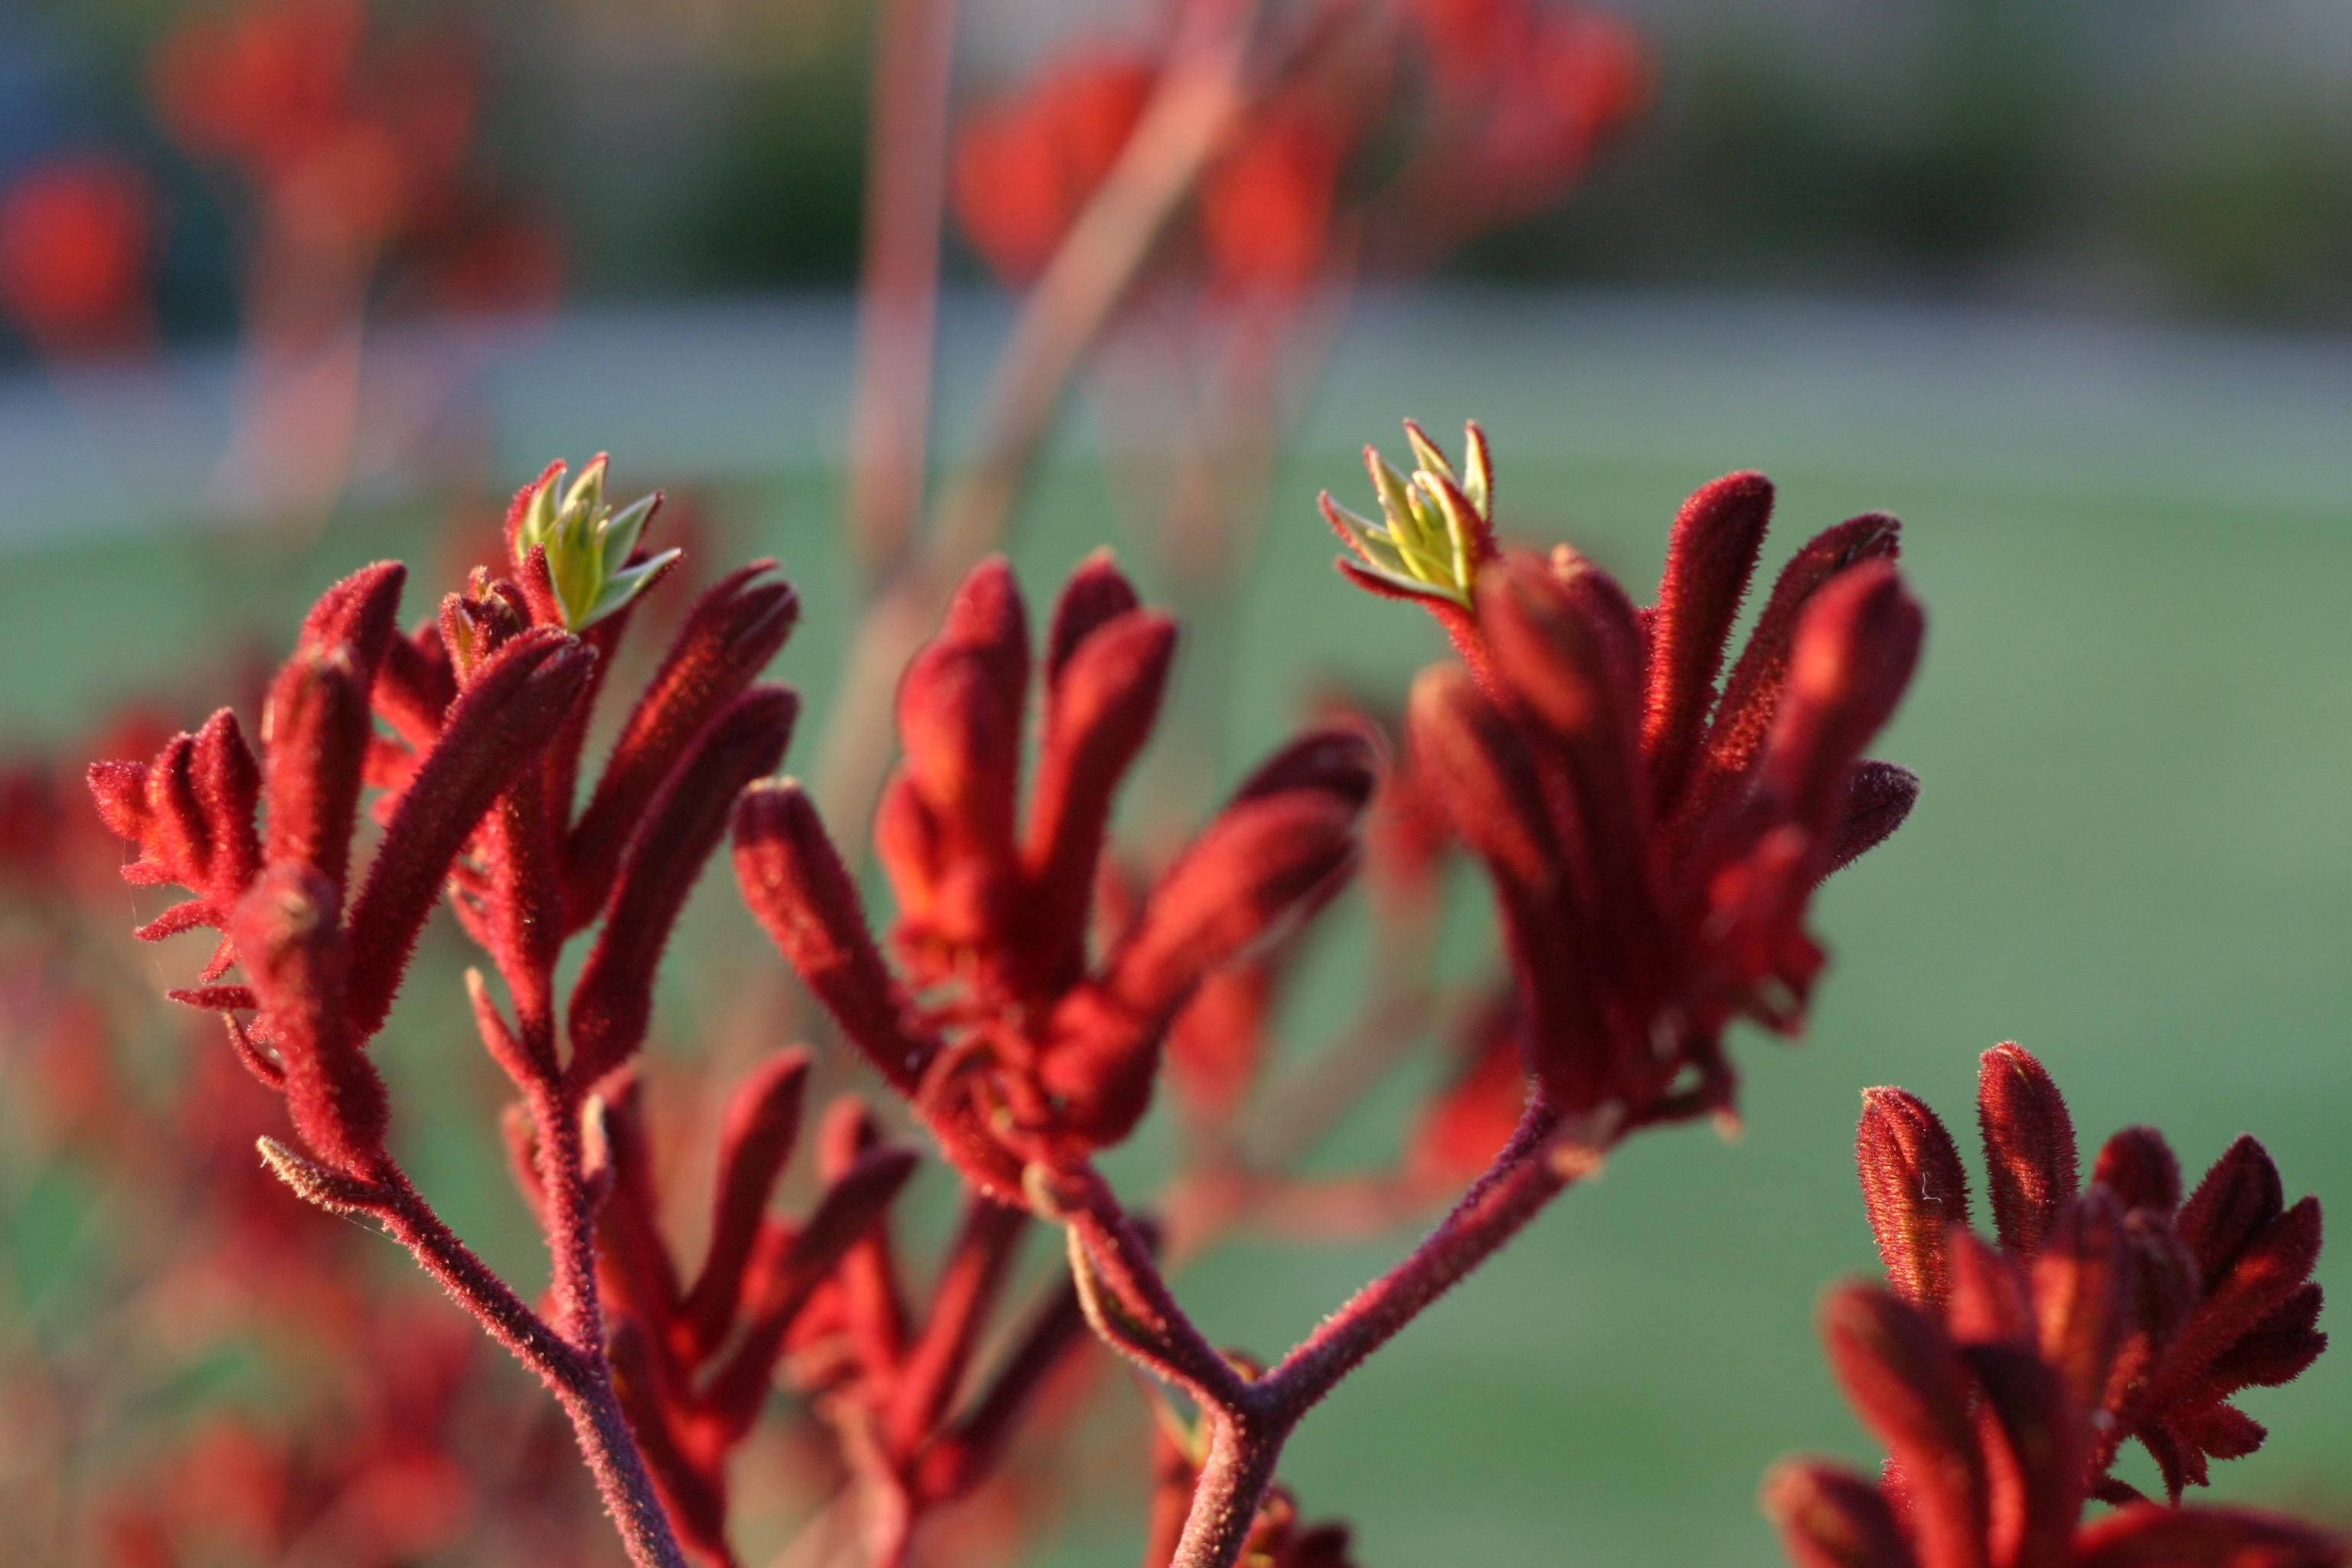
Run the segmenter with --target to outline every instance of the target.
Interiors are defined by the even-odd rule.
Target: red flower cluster
[[[1371,454],[1386,526],[1325,509],[1361,562],[1341,564],[1372,591],[1426,603],[1447,627],[1470,668],[1431,670],[1414,689],[1409,723],[1417,761],[1496,882],[1518,979],[1522,1048],[1544,1095],[1559,1110],[1626,1127],[1733,1107],[1735,1079],[1719,1042],[1735,1016],[1795,1033],[1823,954],[1802,927],[1811,891],[1827,875],[1887,837],[1909,809],[1916,782],[1906,772],[1860,756],[1898,701],[1919,652],[1923,619],[1893,570],[1897,525],[1883,516],[1858,517],[1813,539],[1784,568],[1746,647],[1717,690],[1734,621],[1760,552],[1773,493],[1760,475],[1732,475],[1693,496],[1677,519],[1657,605],[1637,610],[1609,575],[1565,547],[1547,560],[1501,552],[1491,530],[1491,468],[1475,429],[1466,481],[1413,429],[1421,467],[1410,482]]]
[[[880,805],[876,843],[903,910],[895,939],[908,978],[928,999],[919,1011],[874,947],[852,880],[803,793],[790,783],[753,791],[737,811],[735,858],[746,899],[778,946],[887,1082],[915,1103],[965,1173],[986,1192],[1019,1202],[1024,1166],[1062,1166],[1126,1137],[1147,1108],[1166,1030],[1196,985],[1346,874],[1354,858],[1354,820],[1372,791],[1373,755],[1359,732],[1311,732],[1264,763],[1163,874],[1099,962],[1089,961],[1088,929],[1115,789],[1150,731],[1174,648],[1172,623],[1148,610],[1106,556],[1074,574],[1058,605],[1046,648],[1045,736],[1024,822],[1018,809],[1021,740],[1031,672],[1025,608],[1003,563],[983,563],[959,590],[943,631],[909,666],[898,696],[904,763]]]
[[[2316,1327],[2323,1294],[2312,1277],[2321,1244],[2320,1208],[2314,1197],[2285,1205],[2278,1169],[2258,1142],[2241,1137],[2184,1201],[2179,1167],[2163,1136],[2148,1127],[2129,1127],[2107,1142],[2079,1196],[2074,1134],[2063,1100],[2040,1064],[2016,1045],[1986,1053],[1979,1097],[1989,1189],[2001,1247],[1990,1251],[1970,1232],[1966,1173],[1948,1132],[1925,1103],[1897,1089],[1869,1091],[1857,1146],[1864,1192],[1894,1290],[1915,1308],[1952,1321],[1960,1339],[1983,1338],[1986,1313],[2037,1343],[2063,1373],[2086,1426],[2083,1486],[2108,1501],[2138,1496],[2107,1473],[2124,1440],[2137,1437],[2157,1460],[2171,1500],[2208,1479],[2208,1459],[2242,1458],[2261,1447],[2265,1430],[2230,1401],[2244,1389],[2290,1382],[2326,1347]]]
[[[2089,1523],[2081,1521],[2099,1429],[2079,1393],[2082,1377],[2106,1375],[2114,1366],[2098,1337],[2115,1327],[2092,1300],[2079,1317],[2043,1318],[2038,1333],[2032,1300],[2105,1292],[2099,1264],[2074,1253],[2053,1250],[2032,1284],[1972,1241],[1941,1319],[1874,1287],[1854,1285],[1832,1293],[1823,1309],[1823,1331],[1833,1366],[1859,1414],[1890,1451],[1886,1477],[1877,1484],[1831,1463],[1784,1464],[1767,1483],[1765,1500],[1797,1568],[2340,1568],[2348,1559],[2343,1542],[2302,1522],[2249,1510],[2132,1504]]]
[[[147,180],[133,165],[112,157],[87,155],[57,159],[26,173],[0,199],[0,311],[44,348],[57,353],[122,349],[136,344],[149,327],[149,275],[156,227],[153,196]]]

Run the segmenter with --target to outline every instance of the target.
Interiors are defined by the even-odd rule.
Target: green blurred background
[[[1355,444],[1476,416],[1495,437],[1507,532],[1571,540],[1638,584],[1653,580],[1675,505],[1717,472],[1756,466],[1781,486],[1774,560],[1812,530],[1864,508],[1896,511],[1932,630],[1926,668],[1882,752],[1919,771],[1927,793],[1901,836],[1831,885],[1818,913],[1834,963],[1802,1046],[1742,1039],[1747,1132],[1646,1137],[1338,1393],[1292,1445],[1287,1474],[1313,1510],[1352,1518],[1368,1563],[1754,1565],[1775,1558],[1752,1500],[1762,1468],[1788,1450],[1868,1451],[1822,1367],[1810,1317],[1822,1284],[1872,1265],[1850,1153],[1860,1089],[1900,1082],[1968,1128],[1977,1052],[2008,1037],[2038,1052],[2067,1089],[2086,1143],[2129,1121],[2155,1122],[2198,1169],[2242,1130],[2264,1137],[2295,1192],[2352,1203],[2352,25],[2338,6],[1919,5],[1683,4],[1629,8],[1661,41],[1662,100],[1650,122],[1569,209],[1485,246],[1437,290],[1360,308],[1274,496],[1272,526],[1217,668],[1237,671],[1217,771],[1228,779],[1296,718],[1303,691],[1327,675],[1392,692],[1442,647],[1418,617],[1349,592],[1330,574],[1313,494],[1356,488]],[[553,455],[614,448],[617,483],[698,485],[725,550],[779,553],[808,607],[778,669],[823,708],[849,616],[838,479],[856,224],[862,10],[707,5],[673,28],[625,5],[499,5],[482,20],[522,68],[498,110],[516,175],[564,215],[577,303],[530,330],[475,339],[440,442],[509,487]],[[394,461],[314,540],[245,534],[145,444],[137,378],[42,379],[27,366],[0,391],[0,733],[11,752],[63,743],[126,696],[182,689],[192,648],[216,657],[223,625],[288,627],[315,585],[361,560],[430,548],[441,503]],[[0,26],[0,150],[131,122],[120,66],[155,6],[16,7]],[[1275,1351],[1394,1255],[1402,1241],[1316,1251],[1236,1244],[1186,1275],[1182,1293],[1217,1339]],[[2293,1389],[2249,1396],[2271,1447],[2219,1471],[2220,1489],[2352,1518],[2352,1360],[2338,1351]],[[1013,551],[1035,593],[1120,524],[1082,406]],[[409,1122],[424,1184],[496,1257],[532,1266],[487,1128],[440,1126],[421,1107]],[[951,302],[942,403],[951,432],[967,418],[1003,307],[976,291]],[[199,258],[166,309],[189,378],[209,386],[228,293]],[[415,1023],[413,1005],[385,1050],[404,1087],[482,1070],[471,1046]],[[1001,75],[1078,8],[1003,5],[969,70]],[[1333,1026],[1364,976],[1339,940],[1293,1012],[1297,1040]],[[75,1220],[26,1207],[9,1251],[27,1278],[69,1277]],[[1113,1497],[1048,1562],[1128,1562],[1133,1512]],[[1411,1084],[1329,1152],[1336,1166],[1381,1156]],[[1449,961],[1465,975],[1492,959],[1492,940],[1465,883]],[[715,1004],[681,974],[663,998],[674,1036]],[[742,939],[740,915],[706,894],[700,929]],[[2352,1280],[2341,1246],[2319,1272],[2340,1302]]]

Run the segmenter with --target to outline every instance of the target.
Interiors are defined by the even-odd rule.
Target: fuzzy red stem
[[[331,1209],[356,1209],[371,1214],[488,1333],[542,1381],[557,1399],[573,1426],[577,1442],[635,1568],[689,1568],[657,1498],[616,1396],[601,1344],[582,1347],[567,1339],[523,1301],[444,1222],[396,1166],[363,1194],[321,1194],[298,1184],[295,1190]]]

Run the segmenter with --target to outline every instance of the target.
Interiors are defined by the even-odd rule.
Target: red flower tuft
[[[903,913],[894,939],[909,982],[936,1004],[920,1015],[875,949],[850,878],[797,788],[755,791],[737,811],[737,865],[748,900],[779,946],[889,1083],[910,1097],[982,1190],[1013,1200],[1027,1162],[1063,1163],[1124,1139],[1146,1109],[1163,1039],[1177,1011],[1202,980],[1309,905],[1352,865],[1355,822],[1372,789],[1372,753],[1356,731],[1311,734],[1263,766],[1161,876],[1128,928],[1097,963],[1086,942],[1113,795],[1151,726],[1172,653],[1173,626],[1144,608],[1106,559],[1073,577],[1048,639],[1044,742],[1024,818],[1019,805],[1020,742],[1031,669],[1025,612],[1008,568],[995,561],[976,569],[954,600],[942,632],[908,667],[898,700],[905,763],[887,788],[875,832]]]
[[[1833,1367],[1858,1413],[1891,1455],[1885,1476],[1877,1484],[1830,1463],[1784,1463],[1766,1483],[1764,1501],[1797,1568],[2338,1568],[2348,1560],[2343,1541],[2301,1522],[2242,1509],[2176,1509],[2138,1502],[2085,1525],[2080,1516],[2092,1493],[2095,1413],[2078,1399],[2063,1357],[2009,1319],[2003,1300],[2024,1289],[2008,1261],[1987,1255],[1987,1268],[1958,1271],[1950,1312],[1939,1317],[1875,1288],[1855,1285],[1832,1292],[1822,1310],[1823,1332]]]
[[[1957,1152],[1934,1113],[1900,1089],[1871,1091],[1859,1146],[1865,1201],[1897,1292],[1929,1313],[1985,1316],[1990,1289],[2012,1290],[2017,1306],[1993,1314],[2038,1321],[2039,1343],[2098,1423],[2086,1480],[2110,1500],[2134,1494],[2107,1473],[2124,1439],[2137,1438],[2157,1459],[2171,1499],[2208,1479],[2209,1459],[2240,1458],[2260,1447],[2265,1432],[2230,1401],[2247,1387],[2280,1385],[2302,1373],[2327,1343],[2315,1326],[2323,1298],[2312,1277],[2320,1244],[2320,1208],[2313,1197],[2287,1206],[2275,1163],[2251,1137],[2233,1144],[2184,1203],[2178,1166],[2161,1135],[2143,1127],[2124,1130],[2101,1152],[2091,1184],[2077,1195],[2075,1140],[2062,1097],[2039,1062],[2014,1044],[1986,1053],[1979,1091],[1984,1152],[2001,1250],[1996,1256],[1973,1240]],[[1954,1248],[1968,1248],[1967,1270]]]
[[[1875,518],[1842,525],[1808,544],[1782,574],[1748,644],[1716,695],[1731,627],[1759,547],[1771,491],[1759,477],[1739,474],[1700,491],[1679,518],[1657,606],[1637,612],[1613,580],[1566,549],[1548,562],[1508,554],[1470,574],[1458,637],[1480,679],[1450,668],[1425,674],[1412,699],[1414,751],[1496,883],[1521,987],[1528,1061],[1553,1105],[1573,1114],[1605,1112],[1631,1125],[1731,1108],[1734,1079],[1719,1046],[1725,1025],[1742,1015],[1793,1034],[1823,956],[1802,927],[1811,891],[1825,876],[1891,830],[1910,804],[1909,776],[1860,756],[1897,703],[1919,652],[1923,620],[1892,568],[1894,524]]]

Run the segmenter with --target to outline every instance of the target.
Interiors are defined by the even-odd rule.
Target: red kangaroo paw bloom
[[[2102,1467],[2094,1409],[2057,1354],[2017,1336],[2009,1312],[1960,1300],[1980,1284],[2014,1296],[2016,1266],[1959,1232],[1954,1238],[1955,1294],[1949,1312],[1916,1308],[1878,1289],[1856,1285],[1831,1292],[1823,1310],[1824,1340],[1850,1399],[1892,1455],[1884,1479],[1874,1482],[1832,1465],[1807,1462],[1782,1466],[1766,1484],[1764,1504],[1778,1524],[1789,1560],[1801,1568],[2337,1568],[2348,1560],[2344,1541],[2301,1522],[2237,1509],[2160,1508],[2142,1502],[2085,1524],[2080,1518]],[[2114,1204],[2093,1189],[2106,1215],[2080,1224],[2114,1229]],[[2068,1242],[2054,1237],[2045,1265]]]
[[[2020,1047],[2006,1044],[1986,1054],[1979,1092],[1983,1146],[2002,1250],[1998,1257],[1963,1230],[1966,1206],[1952,1197],[1963,1177],[1944,1127],[1920,1101],[1897,1090],[1874,1090],[1858,1141],[1864,1196],[1895,1289],[1916,1304],[1948,1316],[1963,1337],[1990,1335],[1984,1324],[2026,1317],[2039,1354],[2064,1379],[2073,1399],[2100,1418],[2089,1481],[2105,1496],[2124,1490],[2107,1474],[2125,1438],[2138,1438],[2157,1459],[2172,1499],[2208,1479],[2209,1459],[2240,1458],[2261,1447],[2264,1429],[2228,1402],[2245,1388],[2288,1383],[2324,1351],[2320,1288],[2312,1279],[2320,1243],[2320,1207],[2311,1197],[2288,1206],[2275,1165],[2256,1141],[2240,1139],[2184,1204],[2178,1163],[2159,1133],[2129,1127],[2110,1140],[2095,1162],[2092,1184],[2078,1194],[2074,1135],[2062,1096],[2043,1068]],[[2005,1300],[2013,1286],[2027,1292],[2019,1303]],[[1974,1271],[1964,1291],[1962,1262]]]
[[[1523,1048],[1546,1096],[1563,1111],[1616,1116],[1623,1126],[1731,1109],[1734,1079],[1719,1046],[1724,1027],[1741,1015],[1793,1034],[1822,955],[1802,925],[1811,891],[1825,876],[1892,832],[1916,794],[1911,775],[1860,755],[1898,701],[1918,656],[1923,620],[1889,565],[1893,523],[1862,519],[1817,538],[1790,563],[1717,698],[1715,684],[1763,531],[1771,489],[1759,476],[1735,475],[1694,496],[1677,521],[1658,606],[1638,613],[1609,576],[1566,550],[1546,562],[1475,549],[1477,535],[1453,528],[1439,458],[1426,451],[1412,492],[1391,472],[1382,485],[1389,528],[1369,538],[1367,560],[1413,578],[1462,647],[1470,675],[1433,673],[1415,692],[1410,726],[1418,762],[1439,784],[1457,831],[1493,876],[1523,997]],[[1484,448],[1475,447],[1466,500],[1490,495]],[[1450,543],[1460,569],[1447,579],[1432,563]]]
[[[903,911],[894,941],[911,984],[935,1001],[922,1018],[871,941],[849,876],[801,792],[790,785],[753,792],[737,811],[736,860],[747,900],[774,941],[887,1080],[911,1099],[968,1176],[1000,1201],[1021,1204],[1024,1165],[1075,1158],[1125,1138],[1147,1106],[1163,1041],[1176,1013],[1203,980],[1317,901],[1353,864],[1355,825],[1371,792],[1374,759],[1360,733],[1330,731],[1304,739],[1266,763],[1163,873],[1111,952],[1094,963],[1086,945],[1112,797],[1147,734],[1172,658],[1173,626],[1145,609],[1105,559],[1076,574],[1055,615],[1045,654],[1046,711],[1037,779],[1022,827],[1019,748],[1032,669],[1025,609],[1008,569],[999,561],[978,567],[956,595],[940,635],[910,663],[898,699],[905,764],[885,790],[875,834]]]

